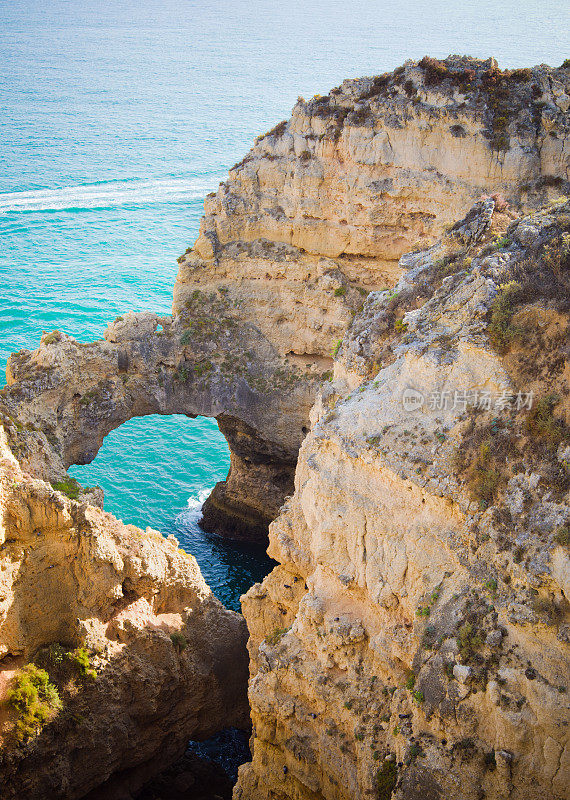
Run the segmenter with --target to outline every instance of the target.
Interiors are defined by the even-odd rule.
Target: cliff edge
[[[512,223],[493,218],[495,200],[483,200],[436,245],[401,258],[405,273],[393,289],[370,294],[340,345],[332,382],[323,389],[312,413],[313,427],[301,447],[293,495],[270,528],[270,553],[280,565],[241,599],[250,634],[253,763],[242,766],[235,800],[379,798],[385,800],[567,799],[570,785],[569,699],[570,595],[570,417],[568,373],[570,250],[570,202],[562,201]]]
[[[89,496],[72,499],[21,469],[9,446],[18,433],[11,420],[4,419],[0,440],[0,791],[5,800],[124,797],[185,752],[189,738],[205,738],[226,726],[248,727],[246,630],[242,617],[223,608],[207,587],[194,558],[181,550],[173,536],[166,539],[158,532],[125,525],[89,502]],[[120,783],[124,794],[114,795]]]
[[[309,412],[318,388],[332,368],[332,354],[368,292],[393,285],[403,272],[398,260],[405,252],[432,244],[443,231],[463,215],[482,194],[501,194],[513,209],[531,209],[569,190],[570,166],[569,122],[570,74],[568,69],[499,70],[495,61],[452,57],[440,62],[428,57],[381,76],[347,81],[327,95],[296,103],[292,117],[261,137],[216,193],[206,198],[204,217],[196,244],[180,257],[171,317],[127,314],[108,326],[104,339],[85,345],[55,331],[44,336],[39,351],[21,351],[10,359],[5,400],[9,412],[22,419],[21,456],[37,475],[39,450],[45,477],[58,480],[70,464],[91,462],[107,433],[130,417],[153,413],[215,416],[231,450],[231,467],[227,480],[217,485],[204,508],[204,527],[235,538],[263,540],[284,499],[292,492],[297,453],[309,426]]]

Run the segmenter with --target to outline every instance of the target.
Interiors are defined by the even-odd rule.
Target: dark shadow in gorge
[[[244,640],[230,657],[223,629],[219,629],[220,638],[212,637],[210,611],[199,613],[204,619],[192,620],[188,648],[180,651],[170,639],[167,628],[153,626],[130,631],[131,638],[119,655],[113,657],[93,681],[62,673],[61,667],[50,667],[48,651],[40,649],[33,659],[49,671],[50,679],[59,689],[64,706],[35,738],[25,745],[3,748],[0,760],[0,794],[4,800],[74,800],[132,800],[149,780],[181,758],[187,749],[189,739],[206,740],[226,725],[238,725],[247,737],[248,714],[245,694],[247,682],[247,657]],[[186,759],[186,783],[190,785],[189,775],[195,773],[197,787],[201,779],[215,776],[220,788],[228,787],[228,781],[216,767],[190,757]],[[175,779],[180,764],[172,774],[174,789]],[[109,776],[102,784],[100,777]]]

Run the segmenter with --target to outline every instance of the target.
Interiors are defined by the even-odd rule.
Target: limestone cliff
[[[293,493],[271,528],[270,552],[281,564],[243,599],[250,635],[253,762],[241,772],[237,800],[345,798],[565,798],[568,784],[568,550],[567,335],[568,205],[555,205],[515,223],[516,215],[543,206],[568,190],[570,70],[542,67],[501,73],[494,62],[452,57],[443,62],[425,58],[387,75],[346,82],[329,95],[297,103],[292,118],[263,136],[207,203],[198,241],[181,258],[171,316],[129,313],[109,325],[102,340],[84,344],[57,330],[43,335],[38,349],[12,355],[0,399],[3,543],[0,547],[2,693],[30,657],[46,668],[46,676],[24,669],[20,689],[44,693],[31,724],[5,715],[3,736],[21,743],[4,750],[0,779],[5,797],[111,797],[107,779],[121,772],[127,789],[175,758],[186,739],[244,719],[244,624],[214,601],[193,560],[157,534],[122,525],[101,510],[101,491],[82,492],[65,476],[68,465],[92,461],[107,433],[135,415],[180,413],[215,417],[231,448],[231,471],[206,504],[204,526],[238,538],[262,538],[286,497]],[[474,413],[443,398],[533,391],[538,405]]]
[[[37,352],[22,351],[10,359],[6,412],[22,419],[22,457],[43,460],[46,478],[57,479],[70,464],[92,461],[108,431],[133,416],[156,412],[214,415],[231,448],[231,468],[227,481],[218,485],[204,508],[205,527],[239,538],[263,538],[285,497],[291,493],[298,450],[308,428],[309,411],[321,382],[332,367],[331,354],[369,291],[393,285],[401,274],[398,257],[414,248],[433,243],[442,230],[466,212],[481,193],[502,193],[513,207],[536,205],[566,190],[570,173],[570,72],[541,67],[502,73],[494,62],[452,57],[443,62],[427,58],[382,76],[347,81],[326,96],[298,102],[291,118],[266,134],[205,203],[205,213],[197,243],[182,256],[174,293],[173,317],[129,314],[108,327],[104,340],[83,346],[58,333],[46,334]]]
[[[247,156],[230,170],[229,179],[205,202],[205,215],[192,257],[229,266],[236,256],[234,243],[264,240],[284,243],[301,251],[303,265],[309,254],[334,259],[348,279],[362,285],[383,284],[385,267],[393,271],[400,256],[417,246],[429,244],[450,224],[459,218],[482,193],[502,192],[512,203],[537,204],[549,190],[568,186],[570,158],[569,122],[570,88],[568,69],[539,68],[501,72],[492,58],[486,61],[451,56],[443,62],[427,58],[378,77],[348,80],[325,96],[317,96],[307,102],[300,98],[289,121],[283,122],[260,138]],[[282,325],[272,334],[286,333],[285,320],[275,320]],[[256,271],[262,280],[264,268],[260,265]],[[183,287],[185,273],[181,274],[178,289]],[[270,333],[273,320],[267,314]]]
[[[253,762],[242,767],[235,800],[330,800],[376,798],[386,800],[567,799],[570,795],[570,552],[570,422],[568,357],[570,264],[570,202],[561,202],[514,223],[494,216],[492,200],[482,202],[436,246],[401,258],[404,275],[394,289],[371,293],[345,336],[334,366],[334,380],[323,390],[312,414],[313,428],[301,447],[293,495],[270,528],[270,553],[280,565],[242,598],[250,635]]]
[[[130,418],[154,413],[214,416],[232,451],[229,479],[216,490],[220,528],[236,538],[265,538],[268,523],[275,517],[285,495],[291,492],[296,457],[316,389],[322,379],[323,369],[282,360],[255,327],[242,323],[224,294],[196,290],[191,303],[175,320],[149,313],[127,314],[108,326],[104,339],[85,345],[58,331],[43,336],[40,347],[35,352],[21,351],[11,356],[8,366],[8,385],[0,402],[6,419],[12,423],[19,460],[30,472],[52,482],[62,479],[69,464],[88,463],[95,457],[106,434]],[[223,516],[223,505],[231,504],[230,523]]]
[[[173,536],[166,540],[157,532],[124,525],[93,505],[73,500],[22,470],[10,450],[6,434],[0,430],[0,795],[7,800],[72,798],[111,798],[118,782],[125,790],[136,790],[143,781],[176,759],[185,749],[190,738],[205,737],[228,725],[248,726],[246,632],[242,617],[223,608],[205,584],[194,558],[181,550]],[[42,676],[37,670],[45,668],[50,683],[35,693],[31,683]],[[21,693],[10,705],[5,702],[16,685]]]

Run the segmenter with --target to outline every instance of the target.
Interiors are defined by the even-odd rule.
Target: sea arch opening
[[[199,526],[202,505],[217,483],[225,480],[230,466],[230,448],[214,418],[202,416],[191,418],[182,414],[161,415],[153,414],[129,419],[107,434],[95,459],[88,464],[74,465],[69,468],[68,473],[84,486],[100,486],[105,492],[104,509],[127,523],[132,523],[144,529],[148,526],[160,531],[165,536],[173,534],[184,549],[195,557],[209,586],[226,607],[240,611],[239,596],[270,571],[275,563],[267,556],[264,544],[233,541],[211,532],[207,533]]]

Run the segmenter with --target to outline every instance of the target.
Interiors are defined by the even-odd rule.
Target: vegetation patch
[[[265,638],[265,642],[271,646],[275,646],[281,639],[290,629],[290,626],[285,628],[277,628]]]
[[[498,488],[501,483],[501,476],[495,465],[491,447],[491,440],[481,443],[478,451],[466,471],[467,487],[473,500],[477,501],[482,508],[486,508],[493,503]]]
[[[76,500],[83,491],[82,487],[76,479],[66,475],[62,480],[51,483],[53,489],[66,495],[69,499]]]
[[[375,777],[375,787],[377,800],[390,800],[397,783],[398,775],[397,765],[395,759],[384,760],[382,765],[377,771]]]
[[[85,406],[89,405],[92,401],[98,397],[98,391],[95,389],[93,389],[88,391],[80,398],[79,403],[81,406]]]
[[[207,359],[195,365],[193,369],[195,374],[200,377],[208,372],[213,368],[213,363]]]
[[[97,676],[96,670],[92,667],[90,659],[89,653],[86,647],[82,646],[72,651],[67,655],[72,664],[74,664],[82,678],[91,680],[95,680]]]
[[[62,338],[60,331],[55,330],[50,333],[46,334],[42,337],[42,342],[47,345],[49,344],[56,343],[60,342]]]
[[[441,84],[444,80],[450,76],[450,72],[447,66],[441,61],[431,57],[425,56],[419,61],[419,67],[424,70],[424,78],[426,86],[435,86]]]
[[[386,92],[392,78],[392,73],[385,73],[379,76],[375,76],[369,89],[360,96],[360,100],[370,99]]]
[[[570,233],[566,232],[562,232],[544,246],[542,252],[542,260],[545,266],[551,270],[557,277],[561,277],[562,273],[570,269]]]
[[[408,766],[412,763],[419,757],[424,755],[423,747],[417,742],[413,742],[408,751],[405,761],[406,765]]]
[[[18,713],[15,731],[18,743],[24,744],[39,734],[43,726],[52,719],[55,714],[62,706],[57,688],[49,682],[49,673],[33,664],[27,664],[16,676],[8,695],[8,702]]]
[[[557,445],[569,438],[569,432],[566,425],[563,420],[555,415],[554,411],[561,398],[554,394],[550,394],[538,400],[538,401],[528,414],[525,425],[526,429],[532,437],[544,439],[553,445]]]
[[[565,525],[560,527],[555,535],[555,542],[561,546],[570,547],[570,527],[567,525]]]
[[[182,633],[178,632],[173,632],[170,636],[171,641],[175,650],[180,654],[187,648],[188,642],[186,638]]]
[[[521,334],[521,329],[512,325],[512,318],[518,305],[523,301],[524,295],[521,285],[514,280],[501,287],[490,308],[490,320],[487,331],[491,344],[500,354],[504,354],[508,350],[515,338]]]
[[[457,638],[460,654],[463,661],[468,661],[478,649],[482,647],[483,641],[471,622],[466,622],[458,629]]]
[[[281,137],[285,132],[287,125],[287,120],[283,120],[276,125],[271,129],[261,136],[257,138],[257,141],[260,141],[265,138],[270,136]],[[235,169],[239,165],[236,165]]]
[[[437,640],[437,631],[434,625],[429,624],[431,625],[427,625],[422,636],[421,644],[424,649],[429,650],[435,649]]]

